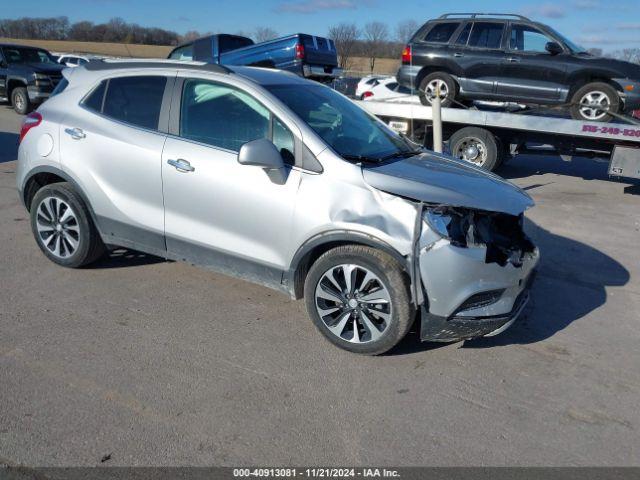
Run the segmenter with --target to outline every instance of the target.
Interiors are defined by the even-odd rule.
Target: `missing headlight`
[[[508,262],[517,267],[521,266],[525,255],[534,251],[535,247],[525,234],[523,228],[523,215],[517,216],[501,213],[438,206],[426,209],[424,213],[424,219],[432,229],[441,236],[450,240],[453,245],[464,248],[473,245],[486,245],[486,263],[496,263],[504,267]]]

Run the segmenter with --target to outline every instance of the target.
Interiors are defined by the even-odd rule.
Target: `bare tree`
[[[369,61],[370,71],[373,72],[377,58],[385,55],[384,51],[387,46],[387,41],[389,34],[387,26],[381,22],[370,22],[365,25],[364,31],[364,35],[366,43]]]
[[[188,31],[183,35],[182,35],[180,39],[181,43],[184,43],[192,41],[202,37],[204,35],[197,31],[193,30],[189,31]]]
[[[419,25],[415,20],[406,20],[399,23],[396,27],[396,40],[400,43],[404,44],[408,43],[411,38],[418,29]]]
[[[256,42],[262,42],[266,41],[271,40],[278,37],[278,33],[274,30],[268,27],[258,27],[255,29],[254,36]]]
[[[328,35],[334,42],[337,50],[339,67],[345,70],[348,70],[350,66],[350,61],[353,54],[354,46],[356,45],[357,41],[360,36],[360,32],[356,25],[352,23],[346,23],[344,22],[329,28]]]

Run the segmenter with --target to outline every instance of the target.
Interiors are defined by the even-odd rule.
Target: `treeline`
[[[67,16],[48,18],[35,18],[27,17],[16,19],[0,19],[0,37],[24,39],[81,41],[158,45],[176,45],[183,39],[177,32],[153,27],[144,27],[134,23],[129,23],[118,17],[112,19],[105,23],[95,23],[88,21],[82,21],[71,23]]]

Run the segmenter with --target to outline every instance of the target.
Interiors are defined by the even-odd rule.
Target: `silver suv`
[[[30,213],[32,229],[38,246],[49,259],[62,266],[81,267],[97,260],[105,251],[123,246],[174,260],[183,260],[283,291],[297,299],[304,297],[308,313],[319,330],[335,345],[356,353],[381,354],[396,345],[407,333],[419,312],[422,340],[453,341],[500,333],[516,319],[526,303],[539,253],[523,231],[523,212],[534,203],[525,192],[505,180],[463,162],[419,149],[345,97],[327,87],[285,73],[264,69],[166,61],[97,61],[68,71],[50,100],[25,119],[21,133],[17,179],[20,196]]]

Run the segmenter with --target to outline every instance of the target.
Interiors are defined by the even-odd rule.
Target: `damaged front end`
[[[517,215],[466,208],[435,205],[425,205],[422,214],[422,226],[419,236],[416,255],[423,292],[421,339],[431,341],[456,341],[500,333],[512,324],[525,306],[539,256],[538,250],[523,231],[523,214]]]

